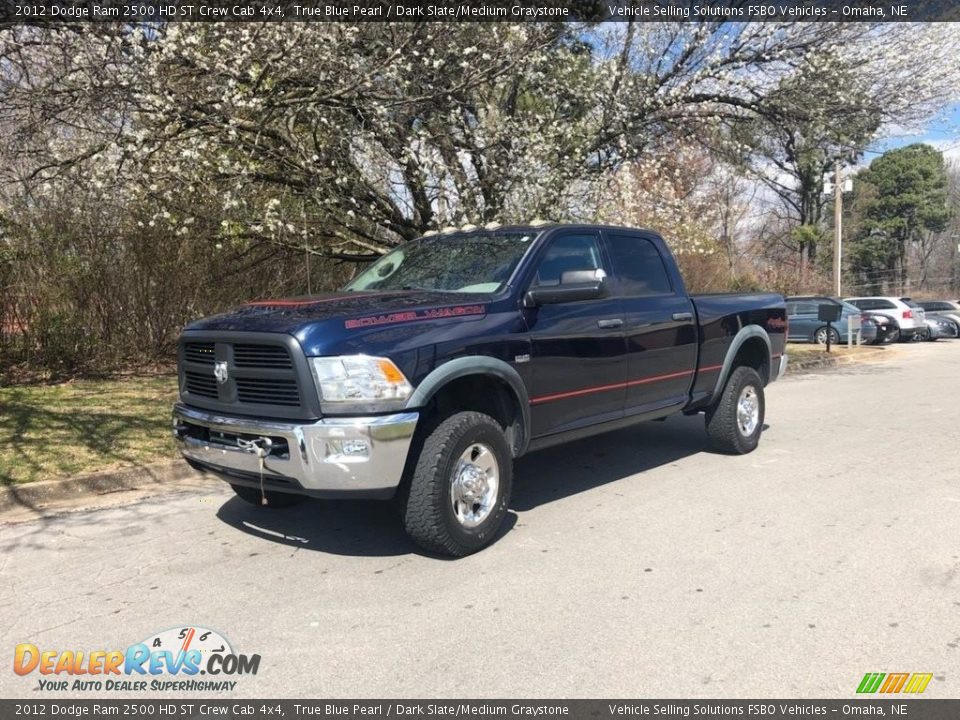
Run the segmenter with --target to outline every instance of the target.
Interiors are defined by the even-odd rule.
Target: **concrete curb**
[[[36,482],[10,486],[0,489],[0,513],[10,510],[27,508],[37,510],[66,503],[87,497],[154,486],[166,486],[182,480],[203,477],[180,459],[143,466],[90,474],[72,478]]]

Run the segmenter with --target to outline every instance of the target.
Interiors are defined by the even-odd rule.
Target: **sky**
[[[947,161],[960,162],[960,101],[946,108],[940,116],[924,128],[915,130],[892,129],[882,138],[872,143],[864,159],[865,163],[870,161],[886,150],[919,142],[927,143],[942,151]]]

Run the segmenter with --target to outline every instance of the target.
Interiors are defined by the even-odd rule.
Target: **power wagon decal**
[[[475,316],[486,314],[486,307],[482,305],[462,305],[420,310],[406,311],[368,316],[346,320],[344,324],[346,329],[352,329],[444,318]]]

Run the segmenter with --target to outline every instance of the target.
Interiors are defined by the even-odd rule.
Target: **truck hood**
[[[365,336],[406,325],[405,334],[418,335],[438,323],[448,323],[483,318],[491,296],[461,293],[413,290],[396,292],[344,292],[321,294],[306,297],[253,301],[228,312],[193,322],[186,329],[192,331],[239,331],[284,333],[296,336],[308,355],[335,354],[346,344],[353,346]]]

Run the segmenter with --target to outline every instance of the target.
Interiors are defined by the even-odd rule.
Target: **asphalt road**
[[[892,361],[785,379],[767,389],[767,429],[756,453],[734,458],[706,452],[701,418],[675,418],[542,452],[519,461],[510,527],[491,549],[461,561],[443,561],[416,553],[386,505],[312,502],[287,510],[259,510],[234,499],[226,485],[212,484],[123,505],[0,526],[0,697],[36,697],[37,674],[22,679],[9,670],[15,643],[28,642],[55,650],[122,648],[165,628],[194,624],[220,630],[240,652],[261,654],[260,672],[238,680],[237,697],[851,697],[865,672],[933,672],[929,697],[960,697],[960,342],[901,347]]]

